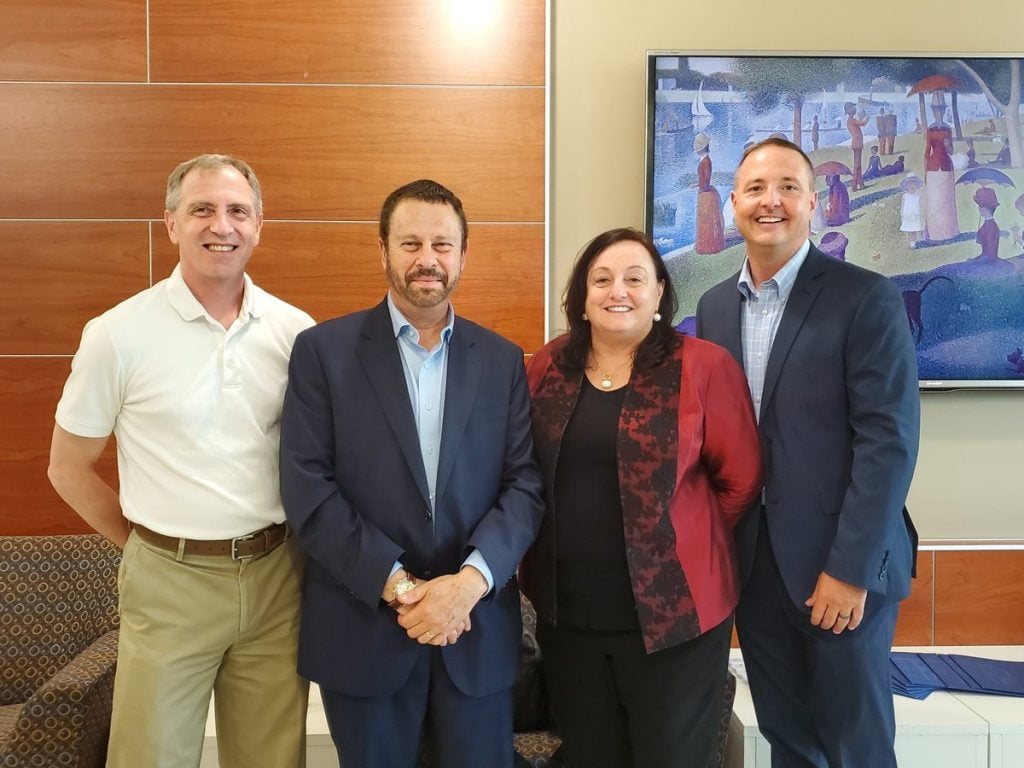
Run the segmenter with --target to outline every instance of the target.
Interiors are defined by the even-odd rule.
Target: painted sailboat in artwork
[[[691,105],[691,112],[694,131],[704,131],[713,120],[713,116],[705,104],[702,95],[703,79],[698,87],[698,91],[695,99]]]

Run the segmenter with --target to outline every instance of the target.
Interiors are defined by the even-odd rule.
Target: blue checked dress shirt
[[[745,258],[738,281],[737,286],[744,300],[741,311],[741,334],[744,367],[756,415],[759,421],[767,365],[778,328],[798,273],[809,251],[810,241],[806,240],[803,245],[774,276],[759,286],[755,286],[749,268],[749,262]]]

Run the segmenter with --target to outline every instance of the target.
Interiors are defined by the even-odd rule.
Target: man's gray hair
[[[262,215],[262,203],[261,186],[255,172],[245,161],[224,154],[204,154],[186,161],[177,166],[171,173],[168,178],[165,201],[165,208],[170,211],[176,211],[180,202],[181,188],[184,178],[194,169],[208,170],[214,170],[225,167],[231,167],[238,171],[248,181],[253,193],[256,216]]]

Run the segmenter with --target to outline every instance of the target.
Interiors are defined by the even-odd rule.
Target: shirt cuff
[[[493,588],[493,575],[484,558],[478,549],[474,549],[465,560],[462,567],[471,566],[477,569],[484,577],[488,587],[486,594],[490,593]]]

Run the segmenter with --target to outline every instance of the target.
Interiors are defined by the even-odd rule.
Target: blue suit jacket
[[[892,282],[878,274],[825,256],[813,245],[797,277],[779,327],[768,362],[759,422],[764,466],[766,516],[774,554],[791,600],[802,609],[822,570],[843,581],[863,587],[887,601],[900,600],[908,594],[916,556],[917,536],[904,505],[916,461],[919,433],[919,395],[917,385],[916,356],[901,295]],[[742,298],[737,288],[738,273],[705,293],[697,309],[697,334],[727,348],[742,365],[741,318]],[[741,571],[744,581],[752,561],[758,525],[756,510],[749,512],[736,531]]]
[[[386,695],[397,691],[407,678],[418,656],[429,648],[409,639],[380,595],[396,559],[424,578],[457,572],[471,549],[479,550],[492,572],[496,588],[472,611],[472,630],[441,652],[451,679],[465,694],[484,695],[512,685],[522,652],[519,595],[514,573],[521,556],[535,538],[542,513],[541,476],[533,457],[528,393],[521,349],[474,323],[456,317],[450,342],[442,435],[433,519],[416,428],[398,349],[386,301],[374,308],[330,321],[300,333],[293,348],[281,429],[281,489],[286,515],[310,557],[305,573],[299,660],[300,673],[330,689],[356,696]]]

